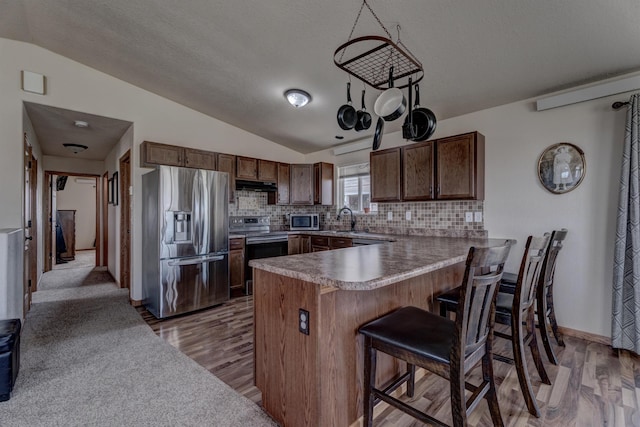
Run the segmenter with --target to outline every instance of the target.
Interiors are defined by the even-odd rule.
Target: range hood
[[[240,180],[236,180],[236,189],[239,190],[255,191],[264,192],[273,192],[277,191],[277,187],[276,183],[270,182],[254,181]]]

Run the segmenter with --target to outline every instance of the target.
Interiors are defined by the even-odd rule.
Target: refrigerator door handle
[[[191,258],[177,260],[168,262],[168,266],[182,266],[199,264],[217,261],[223,260],[225,256],[217,255],[215,256],[210,256]]]

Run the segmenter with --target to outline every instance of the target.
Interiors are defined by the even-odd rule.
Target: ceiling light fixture
[[[89,147],[88,146],[80,144],[70,143],[64,143],[63,146],[67,149],[71,151],[75,154],[77,154],[87,149]]]
[[[87,128],[89,125],[89,123],[85,121],[79,120],[75,120],[74,123],[75,126],[79,128]]]
[[[306,105],[311,101],[311,97],[309,93],[303,90],[297,89],[288,89],[284,94],[285,97],[291,105],[297,108],[302,107]]]

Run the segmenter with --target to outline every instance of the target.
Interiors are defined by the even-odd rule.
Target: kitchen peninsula
[[[385,236],[394,241],[383,244],[355,247],[283,257],[254,260],[250,264],[254,269],[254,331],[255,383],[262,393],[262,402],[266,411],[284,426],[351,426],[362,414],[363,361],[362,338],[356,333],[359,326],[400,306],[411,305],[434,311],[435,296],[460,284],[465,261],[470,246],[484,247],[504,244],[504,240],[405,236]],[[378,360],[378,382],[384,382],[400,369],[399,363],[381,354]]]

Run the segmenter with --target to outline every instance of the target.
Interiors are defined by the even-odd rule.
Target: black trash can
[[[21,323],[20,319],[9,319],[7,320],[0,320],[0,402],[9,400],[19,371],[20,351],[20,341]]]

